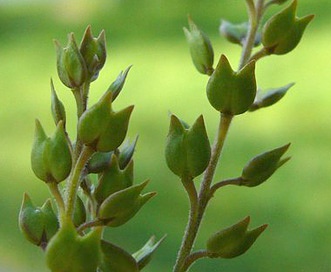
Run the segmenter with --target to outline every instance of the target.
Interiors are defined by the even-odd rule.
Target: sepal
[[[290,5],[269,19],[266,23],[263,28],[262,35],[262,42],[267,53],[270,54],[282,55],[287,53],[293,50],[297,46],[300,41],[307,26],[314,17],[314,15],[310,15],[300,18],[296,17],[297,4],[297,0],[294,0]]]
[[[88,26],[85,31],[84,35],[79,48],[81,54],[85,62],[87,69],[88,75],[91,80],[95,80],[98,76],[99,72],[105,64],[106,56],[106,42],[104,29],[96,39],[92,34],[91,27],[92,26]]]
[[[252,230],[248,230],[248,226],[250,221],[250,217],[246,217],[246,218],[230,227],[222,230],[216,233],[209,238],[207,242],[207,251],[211,253],[215,256],[222,258],[228,258],[226,259],[234,258],[243,254],[251,247],[262,232],[266,229],[267,225],[263,225],[259,227]]]
[[[243,170],[241,175],[242,181],[241,185],[251,187],[258,186],[269,178],[276,170],[290,159],[289,157],[282,159],[281,158],[289,148],[290,144],[288,144],[283,146],[261,154],[255,157],[247,163]]]
[[[53,82],[51,79],[51,110],[54,122],[56,126],[60,121],[63,121],[64,128],[65,127],[66,121],[66,114],[65,109],[63,104],[59,99],[56,93]]]
[[[135,259],[127,252],[121,248],[109,242],[102,240],[101,239],[102,261],[99,267],[99,268],[103,272],[138,272],[140,271],[138,267],[138,265]]]
[[[109,168],[102,173],[99,178],[98,184],[93,193],[95,199],[99,205],[109,196],[117,192],[132,186],[133,182],[133,161],[123,170],[120,169],[119,162],[116,156],[112,155]]]
[[[85,62],[79,50],[76,42],[73,33],[71,33],[68,38],[68,42],[67,46],[63,48],[59,42],[55,40],[54,42],[56,47],[57,61],[57,67],[58,75],[63,84],[69,88],[73,89],[82,86],[86,79],[87,75],[87,70]]]
[[[113,194],[106,198],[104,202],[100,205],[98,216],[100,220],[104,222],[108,226],[113,227],[117,227],[124,224],[132,218],[149,199],[156,195],[156,192],[152,192],[141,195],[142,190],[144,189],[148,182],[148,181],[143,182],[143,183],[124,189]]]
[[[216,110],[225,114],[236,115],[246,112],[250,107],[254,101],[256,93],[255,66],[255,62],[253,61],[249,63],[237,72],[233,71],[229,62],[225,55],[222,55],[216,68],[209,80],[207,86],[207,96],[210,103]]]
[[[241,45],[242,46],[247,36],[248,31],[249,27],[249,23],[247,22],[242,23],[238,24],[234,24],[225,20],[221,20],[220,31],[220,32],[229,42]],[[261,34],[257,33],[255,40],[254,46],[256,46],[260,45],[261,41]]]
[[[189,30],[184,27],[184,33],[186,37],[187,41],[189,45],[192,61],[196,68],[200,73],[210,75],[213,70],[214,54],[212,46],[209,38],[198,28],[190,17],[188,19],[189,26]]]
[[[100,246],[101,232],[101,228],[94,229],[84,236],[80,236],[73,225],[69,222],[65,222],[65,223],[51,240],[46,249],[46,262],[49,269],[53,272],[91,272],[96,270],[101,260],[101,251]]]
[[[265,94],[260,97],[257,96],[257,97],[254,102],[251,106],[249,110],[250,111],[254,111],[263,108],[271,106],[275,104],[283,98],[289,89],[293,86],[294,86],[294,83],[291,83],[285,86],[273,89],[268,90]]]
[[[96,104],[83,113],[83,114],[79,120],[78,127],[78,136],[83,143],[94,148],[96,151],[105,152],[113,151],[122,144],[127,132],[129,121],[133,109],[133,105],[115,113],[111,107],[112,93],[108,91]]]
[[[107,91],[108,92],[112,93],[112,101],[116,101],[115,100],[118,96],[122,90],[123,87],[126,80],[126,78],[132,66],[130,66],[125,70],[120,72],[120,73],[116,79],[109,87]]]
[[[166,143],[165,154],[167,164],[170,170],[179,177],[186,177],[193,178],[201,174],[207,167],[210,159],[211,149],[203,118],[202,115],[197,119],[191,128],[185,128],[184,123],[174,115],[171,115],[171,121]]]
[[[139,270],[142,270],[151,260],[154,253],[163,241],[165,238],[165,236],[161,238],[158,242],[155,242],[155,236],[152,236],[142,248],[136,252],[131,255],[135,258],[139,268]]]
[[[24,235],[27,240],[35,245],[39,246],[43,249],[45,249],[50,239],[54,236],[57,231],[59,227],[58,221],[53,209],[51,202],[49,199],[44,203],[42,207],[36,207],[32,202],[30,197],[25,193],[23,197],[23,201],[21,207],[19,215],[19,226],[21,231]]]
[[[71,170],[72,162],[71,152],[65,132],[64,128],[63,121],[60,121],[57,126],[55,133],[52,137],[47,137],[39,121],[36,119],[36,124],[34,140],[31,153],[31,163],[32,169],[36,176],[47,183],[52,182],[60,182],[67,178]]]

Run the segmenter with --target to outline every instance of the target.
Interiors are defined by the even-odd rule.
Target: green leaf
[[[250,107],[254,101],[256,93],[255,66],[255,61],[249,63],[238,72],[233,71],[228,60],[225,55],[222,55],[216,68],[209,80],[207,86],[207,96],[210,103],[216,110],[225,114],[236,115],[246,112]]]

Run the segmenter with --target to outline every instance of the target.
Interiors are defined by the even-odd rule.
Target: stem
[[[192,200],[191,203],[191,207],[190,214],[184,237],[183,236],[182,245],[177,256],[177,260],[173,270],[173,272],[178,272],[187,271],[184,268],[185,259],[188,257],[191,252],[203,217],[205,209],[207,205],[209,199],[208,194],[209,196],[210,185],[212,181],[221,152],[230,126],[233,115],[221,114],[219,127],[216,139],[213,147],[210,161],[208,166],[205,172],[198,197],[197,205],[192,207]]]
[[[103,226],[104,224],[104,222],[98,219],[97,219],[87,222],[84,223],[77,228],[77,232],[81,234],[83,234],[83,231],[88,228],[100,226]]]
[[[256,61],[268,55],[268,54],[267,50],[263,47],[262,49],[258,51],[249,58],[249,62],[254,60],[255,61]]]
[[[196,189],[192,179],[182,178],[182,182],[187,193],[189,197],[190,203],[190,209],[188,222],[185,231],[181,246],[178,253],[176,262],[173,271],[182,271],[180,268],[184,262],[186,257],[190,254],[193,243],[194,243],[196,230],[195,229],[197,225],[198,211],[198,197]]]
[[[239,65],[239,70],[244,67],[244,66],[248,61],[251,55],[254,46],[256,35],[264,9],[264,0],[257,0],[255,7],[254,8],[253,1],[247,0],[246,1],[248,8],[250,26],[248,32],[247,37],[244,42],[243,49],[240,62]]]
[[[72,216],[76,198],[77,191],[81,180],[81,174],[87,162],[91,156],[94,152],[94,151],[91,147],[87,146],[84,145],[84,146],[80,155],[76,162],[75,166],[73,169],[67,184],[67,188],[66,207],[66,218],[71,218]]]
[[[58,208],[60,225],[62,225],[64,221],[65,215],[65,206],[63,198],[59,190],[58,185],[57,183],[53,182],[49,183],[48,184],[49,188],[51,192],[54,197]]]
[[[209,257],[209,258],[213,258],[217,257],[217,254],[209,252],[205,250],[200,250],[192,253],[187,257],[183,266],[183,271],[187,271],[193,263],[197,261],[199,259]]]
[[[220,188],[229,185],[235,185],[240,186],[242,182],[242,178],[240,177],[236,178],[234,178],[221,181],[216,183],[210,188],[209,197],[209,198],[213,197],[214,193]]]

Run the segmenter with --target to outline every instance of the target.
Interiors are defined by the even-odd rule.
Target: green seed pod
[[[259,98],[257,98],[251,106],[249,110],[250,111],[254,111],[259,109],[262,108],[268,107],[273,105],[282,99],[290,88],[295,84],[293,83],[288,84],[288,85],[274,89],[268,90],[264,95]]]
[[[170,125],[165,151],[166,162],[170,170],[179,177],[184,177],[193,178],[199,175],[207,168],[210,158],[211,150],[203,118],[202,115],[197,119],[191,128],[185,128],[182,122],[174,115],[172,115]]]
[[[112,94],[108,91],[96,104],[83,113],[83,114],[79,120],[78,127],[78,138],[85,144],[91,146],[96,150],[102,152],[106,152],[113,151],[121,145],[126,135],[129,123],[129,119],[133,109],[132,105],[118,112],[114,112],[111,107]]]
[[[39,121],[36,119],[36,126],[34,140],[31,155],[31,163],[32,169],[36,176],[47,183],[52,182],[60,182],[67,178],[71,170],[72,160],[70,148],[68,144],[63,125],[63,121],[60,121],[57,126],[55,133],[52,137],[47,137]]]
[[[286,158],[281,160],[281,158],[288,149],[291,144],[288,144],[283,146],[264,153],[257,156],[247,163],[242,172],[242,177],[241,175],[242,181],[241,185],[251,187],[258,186],[269,178],[276,170],[291,158]]]
[[[63,84],[68,87],[73,89],[81,86],[85,82],[87,75],[87,70],[85,62],[77,46],[73,33],[71,33],[68,38],[68,46],[63,48],[59,42],[55,40],[56,51],[57,55],[57,67],[58,75]]]
[[[119,164],[117,157],[114,154],[111,159],[110,166],[106,171],[101,174],[99,178],[99,182],[93,193],[96,200],[99,205],[109,196],[114,193],[132,186],[133,182],[133,161],[123,170],[120,169]]]
[[[64,128],[65,127],[66,121],[66,114],[65,109],[63,104],[59,99],[56,93],[53,82],[51,79],[51,110],[54,122],[56,126],[60,121],[63,121]]]
[[[75,208],[73,214],[73,222],[75,227],[77,227],[86,222],[86,209],[84,204],[82,200],[79,196],[77,196],[75,204]]]
[[[80,52],[86,64],[87,69],[89,78],[95,80],[98,76],[99,71],[101,70],[105,63],[106,57],[106,44],[105,33],[106,32],[102,31],[97,38],[93,37],[91,29],[91,26],[88,26],[85,31],[82,41],[80,45]]]
[[[157,193],[154,192],[147,193],[143,195],[140,194],[146,185],[147,185],[148,181],[146,181],[140,184],[130,187],[117,192],[109,196],[101,205],[99,209],[99,214],[98,216],[100,220],[104,221],[104,223],[111,227],[117,227],[124,224],[132,218],[148,200]]]
[[[262,37],[262,42],[268,54],[272,54],[281,55],[285,54],[293,50],[297,46],[300,41],[305,29],[309,23],[314,17],[314,15],[310,15],[300,18],[296,17],[297,1],[298,0],[294,0],[290,5],[269,19],[263,28]]]
[[[188,43],[189,44],[192,61],[196,68],[200,73],[209,75],[213,72],[213,68],[214,56],[213,49],[210,40],[202,31],[201,32],[189,16],[188,21],[190,30],[184,27],[183,29]]]
[[[122,70],[116,79],[109,87],[107,91],[112,93],[112,101],[115,101],[116,97],[117,98],[121,91],[123,87],[127,76],[132,66],[130,66],[123,72]]]
[[[46,253],[46,262],[49,269],[53,272],[91,272],[96,270],[101,260],[101,251],[100,246],[101,232],[101,228],[96,228],[83,237],[78,234],[74,226],[67,221],[60,229],[47,246]]]
[[[263,225],[259,227],[252,230],[247,230],[250,221],[250,217],[246,217],[245,219],[228,228],[227,228],[216,233],[209,238],[207,242],[207,250],[221,258],[234,258],[245,253],[254,243],[261,233],[266,229],[267,225]]]
[[[109,152],[95,152],[92,156],[87,165],[87,169],[89,173],[100,173],[104,171],[109,167],[111,158],[114,153],[113,151]]]
[[[152,236],[144,246],[139,250],[133,254],[132,255],[136,261],[138,265],[139,271],[143,269],[151,260],[154,253],[163,241],[165,238],[165,236],[161,238],[158,242],[155,242],[155,236]]]
[[[256,93],[255,66],[255,62],[253,61],[249,63],[238,72],[233,71],[226,56],[222,55],[216,68],[209,80],[207,86],[207,96],[210,103],[215,109],[225,114],[236,115],[241,114],[247,111],[254,101]]]
[[[133,257],[127,252],[121,248],[109,242],[102,240],[101,241],[102,257],[102,261],[99,267],[100,268],[102,272],[138,272],[141,270],[138,267],[137,263]]]
[[[245,22],[240,24],[234,24],[225,20],[221,20],[220,31],[220,32],[229,42],[237,44],[242,45],[246,38],[248,31],[249,27],[249,23]],[[256,36],[254,46],[256,46],[260,45],[261,41],[261,36],[259,32]]]
[[[59,227],[58,221],[56,216],[53,210],[52,205],[50,200],[46,201],[41,208],[34,206],[30,198],[27,194],[24,194],[23,200],[20,211],[19,216],[19,226],[26,239],[32,243],[45,249],[49,240],[54,236],[57,231]]]

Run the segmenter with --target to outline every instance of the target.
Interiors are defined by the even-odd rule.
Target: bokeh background
[[[245,0],[100,0],[90,1],[82,0],[44,1],[0,0],[0,236],[0,272],[46,272],[43,253],[24,239],[16,225],[23,192],[28,192],[38,206],[49,196],[47,188],[31,172],[29,159],[34,127],[34,118],[39,117],[49,135],[54,129],[50,113],[50,95],[49,80],[53,77],[58,94],[66,105],[69,118],[69,133],[74,133],[75,112],[73,97],[57,78],[53,37],[66,44],[67,33],[74,32],[79,41],[87,25],[91,24],[95,35],[105,28],[107,36],[109,56],[98,81],[92,84],[90,103],[95,102],[122,69],[133,64],[124,90],[115,105],[116,110],[132,103],[136,105],[130,126],[129,137],[140,134],[135,159],[135,175],[137,183],[149,177],[151,181],[148,189],[158,191],[158,196],[141,210],[135,218],[121,228],[108,230],[106,235],[112,241],[132,252],[140,248],[151,235],[161,236],[168,235],[152,262],[144,271],[165,272],[171,270],[186,222],[188,206],[186,196],[178,180],[166,167],[163,152],[169,122],[168,111],[173,112],[191,124],[202,113],[205,117],[211,141],[218,121],[216,112],[209,105],[205,95],[206,77],[196,72],[191,62],[182,27],[186,25],[186,16],[190,13],[196,22],[210,37],[214,46],[217,59],[221,53],[225,53],[235,68],[240,54],[239,46],[229,44],[217,33],[221,17],[238,23],[246,20]],[[263,185],[254,189],[230,187],[218,192],[212,201],[196,244],[196,249],[203,248],[209,234],[238,221],[247,215],[252,217],[251,227],[269,223],[269,228],[246,254],[233,260],[201,260],[193,267],[192,271],[298,272],[331,271],[331,141],[331,110],[330,79],[331,67],[330,2],[326,0],[299,0],[298,16],[314,13],[317,17],[308,28],[301,44],[290,55],[265,58],[257,64],[258,84],[263,88],[282,86],[291,82],[297,82],[284,99],[274,107],[239,116],[234,120],[217,174],[217,179],[237,176],[250,158],[266,150],[291,142],[290,153],[292,160]],[[269,12],[276,12],[280,7],[274,6]]]

